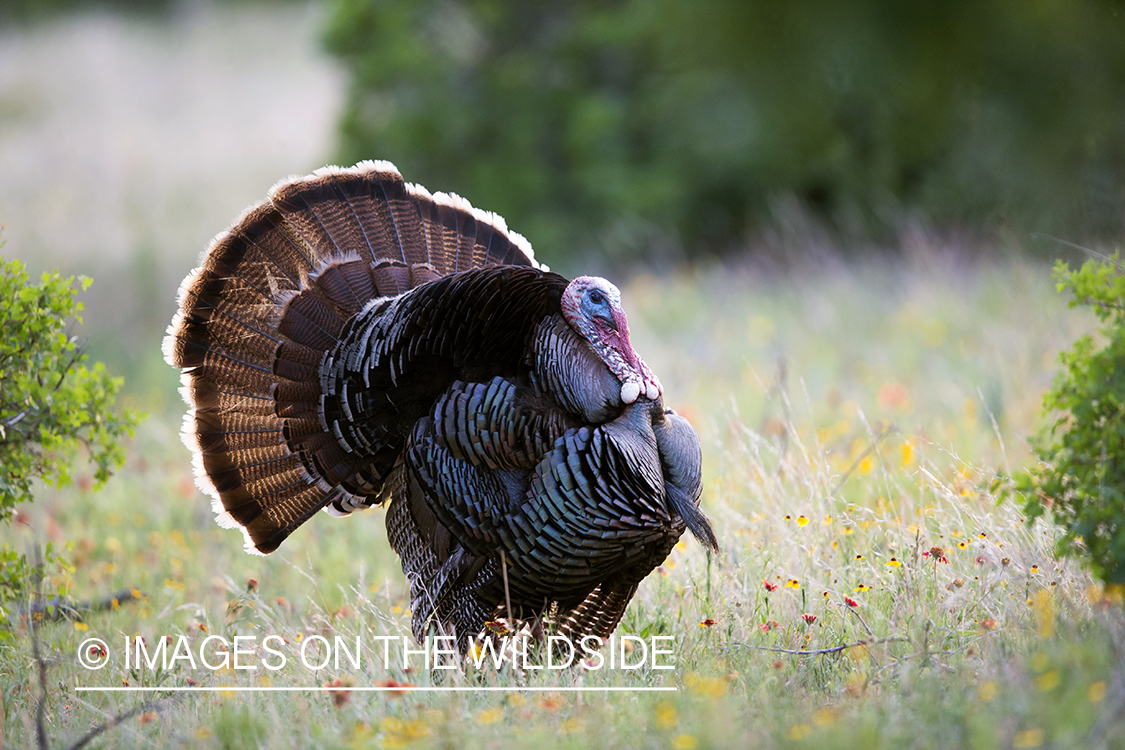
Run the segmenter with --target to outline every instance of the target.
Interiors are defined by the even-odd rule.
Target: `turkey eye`
[[[599,291],[595,290],[590,293],[589,300],[595,305],[600,305],[604,303],[605,299],[604,295]]]

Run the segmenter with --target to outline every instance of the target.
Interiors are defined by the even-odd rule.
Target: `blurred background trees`
[[[621,260],[681,248],[687,256],[737,251],[785,199],[794,198],[845,240],[883,240],[909,219],[990,235],[1039,231],[1081,240],[1119,234],[1125,212],[1125,15],[1113,0],[944,2],[904,3],[894,0],[775,2],[656,0],[533,2],[509,0],[335,0],[327,40],[350,74],[350,88],[341,126],[340,161],[389,158],[414,182],[459,193],[505,216],[549,261],[590,250]]]

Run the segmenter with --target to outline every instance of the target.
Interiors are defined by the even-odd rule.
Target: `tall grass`
[[[618,632],[674,636],[674,671],[468,669],[444,675],[441,685],[677,687],[675,693],[223,693],[148,695],[160,705],[112,728],[99,741],[111,746],[178,747],[618,746],[631,747],[1110,747],[1122,742],[1121,602],[1075,566],[1052,558],[1053,531],[1042,523],[1028,529],[1014,504],[998,503],[991,486],[997,470],[1029,460],[1020,437],[1031,431],[1056,351],[1089,325],[1053,294],[1045,268],[1024,264],[927,267],[873,263],[800,273],[695,271],[635,279],[625,290],[636,345],[663,380],[672,406],[689,415],[702,436],[706,463],[704,509],[714,521],[724,552],[711,560],[687,537],[642,586]],[[96,635],[115,647],[126,636],[186,636],[196,646],[208,635],[282,635],[293,645],[313,636],[409,634],[408,591],[376,511],[345,520],[315,518],[267,559],[243,554],[241,534],[215,527],[208,503],[194,488],[175,422],[156,417],[141,427],[125,470],[103,491],[47,492],[3,537],[21,548],[47,540],[69,544],[73,570],[55,569],[49,584],[85,599],[136,586],[144,599],[74,622],[44,622],[39,633],[48,664],[47,732],[60,746],[144,700],[136,694],[78,692],[78,686],[286,686],[430,684],[437,676],[368,658],[361,668],[309,670],[293,659],[279,672],[125,670],[119,654],[97,673],[80,668],[74,655],[81,640]],[[28,622],[0,650],[5,743],[32,745],[37,685]]]

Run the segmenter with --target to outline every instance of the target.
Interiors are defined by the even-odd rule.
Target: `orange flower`
[[[508,627],[503,621],[497,620],[493,620],[485,623],[485,627],[491,634],[502,637],[507,635],[511,632]]]

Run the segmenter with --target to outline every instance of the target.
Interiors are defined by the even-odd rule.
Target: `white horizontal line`
[[[109,687],[97,687],[75,686],[76,692],[477,692],[678,692],[678,687],[553,687],[537,686],[519,687],[483,686],[402,686],[393,687],[373,686],[343,686],[337,687],[321,686],[301,687],[279,686],[211,686],[189,687],[180,686],[162,687],[129,686]]]

